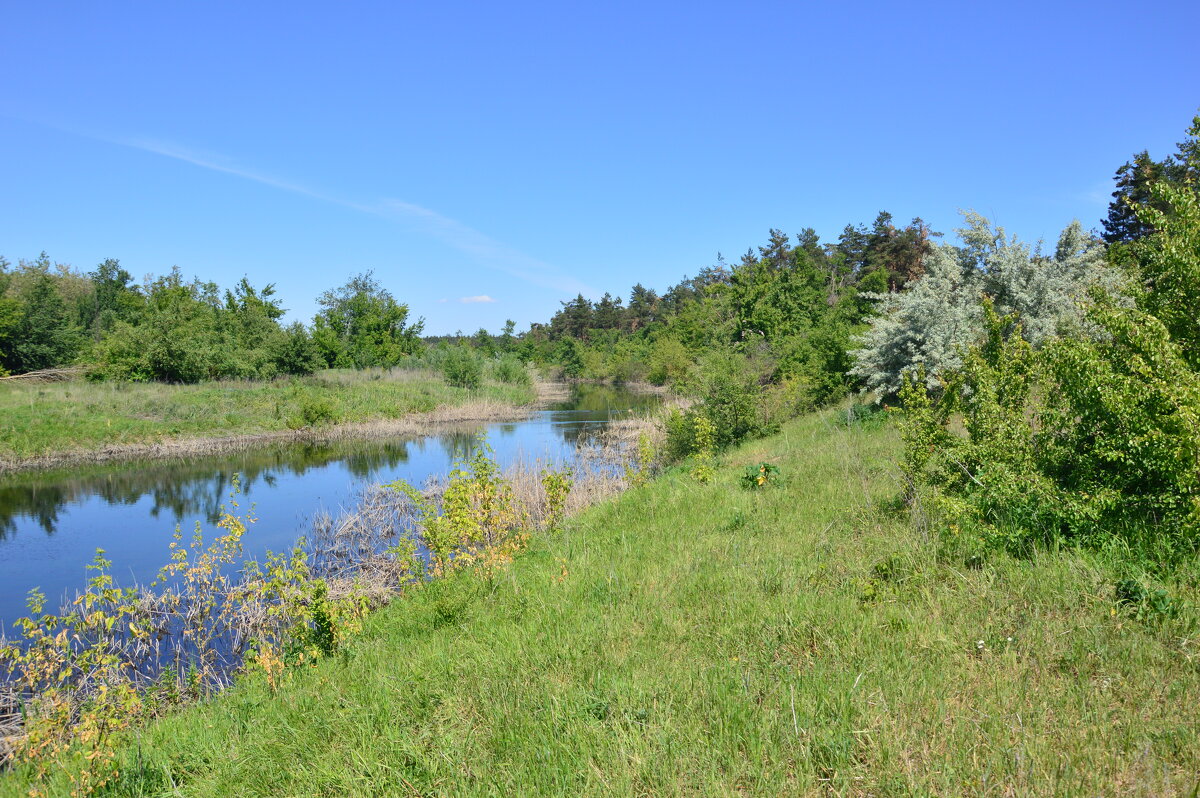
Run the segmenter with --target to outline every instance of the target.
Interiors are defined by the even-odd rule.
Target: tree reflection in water
[[[213,525],[229,496],[235,473],[247,500],[253,502],[256,489],[272,489],[281,476],[298,475],[339,462],[352,475],[361,479],[408,462],[411,440],[358,440],[316,444],[302,443],[249,449],[235,454],[176,461],[154,460],[11,475],[0,481],[0,542],[18,531],[18,519],[28,518],[48,534],[55,533],[65,506],[97,497],[109,505],[132,505],[150,497],[149,515],[153,519],[168,518],[177,524],[201,518]],[[611,418],[651,408],[660,402],[660,397],[615,386],[582,384],[573,386],[568,398],[549,406],[536,420],[550,424],[557,436],[572,447],[595,434]],[[463,428],[439,433],[431,438],[445,450],[448,460],[468,460],[474,452],[479,428]],[[517,436],[526,422],[494,425],[493,433],[503,437]],[[428,438],[415,442],[423,447]]]
[[[0,486],[0,541],[16,531],[18,517],[29,517],[48,534],[53,534],[64,506],[96,496],[109,505],[132,505],[150,496],[149,514],[153,518],[169,517],[176,523],[201,517],[213,525],[218,520],[221,505],[227,502],[236,473],[243,494],[252,502],[256,486],[273,487],[280,475],[300,475],[339,460],[353,476],[361,477],[408,462],[410,441],[400,440],[376,441],[350,440],[323,444],[298,444],[253,449],[230,455],[186,461],[146,461],[21,474],[7,477]]]

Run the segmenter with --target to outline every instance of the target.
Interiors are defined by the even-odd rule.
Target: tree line
[[[723,260],[659,294],[635,285],[628,304],[608,294],[595,303],[578,296],[524,337],[524,352],[584,377],[645,378],[696,394],[702,401],[668,423],[668,446],[676,457],[698,451],[700,425],[722,445],[772,430],[783,418],[859,391],[904,411],[906,495],[938,521],[972,533],[975,541],[1019,551],[1050,541],[1125,548],[1157,563],[1200,548],[1200,193],[1200,121],[1198,115],[1175,153],[1158,162],[1143,151],[1117,169],[1112,201],[1098,231],[1089,232],[1077,221],[1065,228],[1051,249],[1020,241],[978,214],[966,211],[954,242],[944,242],[919,219],[900,229],[883,213],[871,228],[848,226],[836,243],[822,245],[810,229],[793,238],[771,229],[767,242],[730,267]]]
[[[397,301],[370,272],[353,277],[345,285],[325,292],[318,299],[319,310],[310,328],[298,322],[286,325],[280,321],[285,312],[271,284],[256,288],[245,277],[229,290],[199,279],[186,280],[178,269],[137,284],[117,260],[108,259],[86,274],[59,263],[54,264],[44,252],[36,259],[13,264],[0,257],[0,373],[19,373],[78,364],[84,366],[91,379],[154,380],[189,383],[220,378],[269,378],[286,374],[308,374],[319,368],[393,366],[421,348],[422,321],[409,322],[409,306]]]

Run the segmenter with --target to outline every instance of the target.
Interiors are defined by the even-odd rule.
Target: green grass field
[[[1136,619],[1115,600],[1113,585],[1124,567],[1087,552],[1044,552],[1025,560],[995,554],[967,562],[953,541],[922,530],[894,508],[898,438],[890,427],[847,427],[827,412],[790,422],[779,436],[745,446],[724,457],[712,484],[698,485],[682,468],[584,513],[554,537],[538,539],[503,575],[488,583],[467,573],[428,588],[371,616],[364,632],[338,656],[292,672],[277,694],[256,676],[210,701],[156,722],[123,748],[123,777],[108,794],[210,796],[603,795],[1196,795],[1200,785],[1200,652],[1195,611],[1199,571],[1193,564],[1157,578],[1185,608],[1175,617]],[[783,484],[754,492],[738,486],[745,467],[765,461],[779,466]],[[25,795],[31,786],[20,771],[0,781],[0,795]]]
[[[433,372],[368,370],[364,371],[325,371],[311,377],[269,381],[236,381],[181,385],[153,383],[91,383],[80,381],[34,384],[13,382],[0,384],[0,459],[15,462],[71,450],[92,450],[112,445],[154,443],[166,440],[241,435],[279,431],[315,423],[363,422],[391,419],[479,399],[519,405],[534,400],[533,390],[526,386],[487,383],[475,391],[454,387]]]

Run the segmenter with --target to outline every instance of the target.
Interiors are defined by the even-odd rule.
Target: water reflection
[[[452,461],[469,459],[477,444],[480,428],[460,428],[415,439],[354,440],[269,446],[226,455],[182,461],[145,461],[10,475],[0,479],[0,631],[21,614],[27,590],[38,585],[53,598],[81,586],[87,574],[84,568],[98,546],[107,550],[122,581],[150,579],[167,557],[167,545],[175,526],[214,525],[238,480],[243,511],[253,505],[259,519],[247,539],[247,555],[258,556],[268,547],[278,550],[291,546],[316,512],[336,510],[366,484],[402,479],[418,484],[449,469]],[[567,397],[519,422],[484,425],[486,436],[502,466],[518,460],[563,460],[571,458],[576,443],[595,433],[609,421],[658,404],[659,397],[607,386],[584,385],[574,388]]]
[[[408,461],[408,440],[367,441],[359,440],[320,444],[307,443],[258,448],[216,458],[204,458],[192,461],[143,461],[123,464],[20,474],[6,478],[0,485],[0,541],[18,530],[17,518],[26,516],[49,535],[56,531],[63,506],[97,496],[107,505],[134,505],[149,496],[148,515],[154,519],[162,518],[177,522],[198,517],[215,524],[222,505],[229,497],[236,474],[243,494],[252,501],[260,486],[265,490],[275,487],[280,477],[301,475],[339,461],[352,476],[364,478],[381,469],[394,468]]]

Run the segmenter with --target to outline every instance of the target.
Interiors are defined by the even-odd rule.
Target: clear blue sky
[[[945,233],[957,226],[957,208],[975,208],[1026,240],[1052,239],[1073,217],[1098,228],[1116,167],[1143,147],[1159,158],[1173,151],[1200,104],[1200,3],[727,3],[330,3],[18,2],[0,2],[0,253],[15,261],[41,252],[85,270],[112,256],[138,277],[172,267],[227,285],[247,274],[256,285],[274,281],[293,318],[310,319],[317,294],[368,268],[435,333],[544,320],[574,293],[626,295],[635,281],[660,290],[726,254],[732,260],[777,227],[793,233],[810,226],[831,241],[847,222],[869,222],[884,208],[902,222],[919,215]]]

